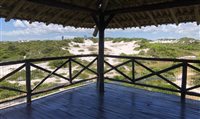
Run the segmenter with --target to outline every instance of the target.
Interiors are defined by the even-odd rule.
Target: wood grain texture
[[[190,22],[195,22],[195,21],[199,24],[200,17],[199,13],[200,5],[200,0],[0,0],[0,17],[5,18],[6,22],[12,19],[28,20],[30,23],[35,22],[43,22],[47,24],[57,24],[65,26],[72,26],[78,28],[78,27],[85,28],[94,28],[94,26],[98,26],[96,25],[92,18],[93,15],[100,16],[101,13],[103,13],[105,17],[112,15],[116,15],[110,22],[106,28],[121,28],[123,29],[131,27],[138,27],[156,25],[156,26],[164,24],[171,24],[176,23],[177,25],[181,23]],[[98,31],[97,27],[95,31]]]
[[[0,119],[162,119],[198,119],[200,116],[200,102],[191,100],[186,100],[186,104],[181,104],[179,97],[172,95],[163,94],[159,93],[151,92],[143,90],[131,88],[113,84],[105,84],[105,94],[99,94],[94,83],[89,85],[85,86],[60,93],[53,95],[40,99],[33,101],[31,106],[26,106],[26,104],[23,104],[6,109],[0,110]]]

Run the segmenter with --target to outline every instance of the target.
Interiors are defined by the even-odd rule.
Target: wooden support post
[[[97,65],[99,66],[97,66],[98,72],[98,76],[97,85],[100,93],[101,91],[101,93],[104,92],[104,38],[105,24],[104,17],[106,17],[102,14],[100,14],[99,17],[99,26],[98,24],[99,28],[98,27],[99,31],[99,49],[98,54],[99,52],[98,57],[98,61]]]
[[[132,81],[135,82],[135,63],[133,58],[132,61]]]
[[[185,62],[183,63],[182,74],[182,78],[181,91],[181,101],[184,102],[185,102],[186,95],[186,91],[187,79],[187,62]]]
[[[72,83],[72,60],[73,59],[69,58],[69,78],[71,85]]]
[[[31,75],[30,62],[28,61],[26,61],[25,65],[26,63],[26,84],[27,98],[27,105],[30,105],[31,103],[31,94],[32,96],[31,91]]]

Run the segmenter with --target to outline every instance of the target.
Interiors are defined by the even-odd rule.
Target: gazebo
[[[188,89],[186,88],[187,74],[187,65],[200,72],[200,70],[189,63],[200,63],[200,61],[194,60],[188,60],[174,59],[162,58],[164,59],[156,58],[153,59],[149,58],[113,56],[104,56],[104,33],[106,28],[111,29],[120,28],[122,29],[134,27],[143,27],[153,25],[157,26],[164,24],[174,24],[178,25],[179,23],[194,22],[200,23],[200,0],[0,0],[0,16],[7,21],[13,19],[26,20],[30,22],[43,22],[47,24],[57,24],[65,26],[71,26],[77,28],[90,28],[94,29],[94,36],[99,32],[99,45],[97,65],[97,86],[100,93],[104,93],[104,57],[121,58],[131,59],[128,62],[137,63],[141,65],[153,73],[146,76],[147,77],[154,75],[158,76],[178,89],[180,90],[166,89],[167,90],[181,93],[181,97],[182,101],[185,100],[185,94],[200,96],[198,93],[188,92],[191,90],[200,87],[200,85],[195,86]],[[180,62],[182,63],[158,72],[152,70],[136,61],[137,60],[151,60]],[[183,81],[181,87],[178,86],[159,74],[181,66],[183,67]],[[49,60],[57,59],[55,58],[47,58],[43,59],[33,59],[21,61],[26,64],[22,67],[26,67],[27,85],[27,102],[31,103],[30,71],[30,62]],[[174,118],[185,118],[185,112],[189,115],[188,117],[194,118],[200,116],[199,109],[200,102],[196,102],[197,106],[193,108],[195,109],[189,108],[192,104],[187,108],[181,106],[180,116],[175,115]],[[110,70],[115,69],[122,75],[128,79],[133,80],[117,69],[120,66],[127,63],[124,63],[115,67],[106,62],[111,68]],[[135,118],[149,118],[157,117],[151,115],[139,113],[136,113]],[[155,88],[157,87],[138,83],[135,81],[145,78],[143,77],[130,82],[133,84]],[[114,118],[110,115],[115,112],[110,111],[106,117],[101,117],[102,115],[97,115],[93,117],[89,114],[88,118],[91,116],[91,118],[97,117],[102,118]],[[124,114],[118,115],[118,118],[129,118],[128,114],[122,110],[118,109]],[[173,103],[166,102],[173,108],[177,99],[169,96]],[[32,114],[20,114],[22,115],[15,118],[28,118]],[[101,100],[97,104],[103,106],[104,104],[101,99],[103,95],[95,99]],[[160,114],[159,118],[164,118],[161,113],[156,113],[156,111],[161,111],[152,109],[153,114]],[[0,65],[5,65],[13,63],[18,63],[20,62],[7,62]],[[173,113],[165,108],[165,110],[170,112],[166,118],[172,117],[174,116],[168,116]],[[113,86],[107,85],[111,87],[112,92],[118,86]],[[57,113],[62,115],[57,117],[65,117],[62,111]],[[50,73],[62,77],[54,72],[45,71]],[[130,89],[126,89],[122,88],[123,92],[127,90],[130,94]],[[14,89],[4,87],[3,89],[14,90]],[[133,90],[137,92],[144,93],[136,89]],[[29,113],[29,109],[22,113]],[[76,57],[76,56],[73,57],[64,57],[70,59]],[[90,66],[84,66],[86,70]],[[164,89],[166,88],[158,87],[157,88],[166,90]],[[87,112],[90,109],[83,109]],[[132,109],[127,106],[127,110]],[[132,78],[134,79],[134,70]],[[108,108],[104,109],[109,111],[109,107]],[[189,110],[191,111],[191,115],[189,114]],[[9,113],[5,113],[8,117]],[[81,114],[77,117],[81,118]],[[133,114],[130,118],[134,118]],[[49,118],[57,118],[55,116]],[[107,79],[114,80],[114,79],[107,78]],[[94,91],[90,94],[93,95]],[[120,82],[126,82],[125,80]],[[87,87],[91,89],[91,86]],[[49,107],[53,109],[53,106]],[[43,116],[37,116],[40,118]],[[4,79],[9,76],[2,78]],[[110,108],[112,111],[112,106]]]

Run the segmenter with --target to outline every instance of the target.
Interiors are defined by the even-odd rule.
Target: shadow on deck
[[[143,90],[126,87],[114,84],[109,84],[105,83],[105,91],[104,95],[98,93],[95,87],[95,84],[91,84],[78,88],[73,89],[43,98],[36,100],[32,102],[32,106],[26,106],[26,104],[23,104],[5,109],[0,110],[0,119],[65,119],[126,119],[161,119],[198,119],[200,116],[200,102],[196,101],[188,100],[187,99],[185,104],[180,104],[180,97],[172,95],[168,95],[159,93],[151,92]]]

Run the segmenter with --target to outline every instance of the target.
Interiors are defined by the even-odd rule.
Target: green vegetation
[[[80,37],[77,37],[71,40],[72,41],[78,43],[84,43],[84,39]]]
[[[8,78],[7,80],[12,81],[25,81],[26,77],[25,74],[26,74],[25,70],[22,70],[18,72]],[[31,73],[31,78],[32,80],[36,79],[40,79],[44,77],[45,75],[45,73],[37,69],[36,70],[32,70]]]
[[[107,38],[104,40],[108,41],[112,41],[113,43],[122,42],[123,41],[124,42],[137,41],[149,41],[147,39],[141,38]]]
[[[1,42],[0,45],[1,49],[0,50],[0,61],[17,60],[34,58],[51,57],[62,56],[71,55],[67,49],[68,49],[69,47],[69,43],[73,41],[74,42],[81,43],[85,42],[83,38],[75,38],[70,40],[52,41],[39,41],[19,42]],[[175,58],[183,56],[192,55],[196,56],[200,59],[200,42],[197,40],[189,38],[182,38],[176,43],[151,43],[151,41],[143,38],[106,38],[106,41],[121,42],[121,41],[128,42],[133,41],[137,41],[137,44],[141,46],[137,48],[134,50],[149,49],[147,52],[141,51],[139,55],[149,57],[149,56],[154,57],[166,57]],[[90,39],[95,43],[99,42],[98,41],[98,40],[94,38]],[[80,47],[77,45],[73,46],[76,47]],[[94,48],[89,49],[94,51]],[[61,49],[65,47],[66,50]]]
[[[0,61],[18,60],[36,58],[51,57],[62,56],[71,55],[68,51],[68,50],[61,50],[61,48],[66,48],[66,49],[70,46],[69,45],[70,40],[64,40],[60,41],[39,41],[21,42],[1,42],[0,45],[1,49],[0,50]]]
[[[161,57],[176,58],[184,56],[195,56],[200,57],[200,42],[196,40],[188,38],[182,38],[176,43],[152,43],[146,40],[143,40],[140,42],[137,43],[141,46],[135,49],[137,50],[144,49],[149,49],[147,53],[141,52],[140,51],[140,55],[148,57],[148,56],[155,57]]]
[[[0,88],[0,100],[3,99],[5,99],[11,97],[17,96],[23,93],[20,93],[12,91],[6,90],[1,90]],[[1,81],[0,85],[3,86],[11,87],[17,89],[24,90],[25,88],[25,86],[20,86],[18,83],[12,84],[8,82],[4,82],[6,81],[2,82]]]
[[[76,39],[57,41],[41,41],[19,42],[1,42],[0,45],[1,49],[0,50],[0,62],[14,60],[18,60],[35,58],[52,57],[63,56],[67,56],[71,55],[68,50],[70,42],[83,43],[85,39],[81,38],[74,38]],[[195,56],[200,60],[200,42],[197,40],[189,38],[180,38],[177,42],[171,43],[153,43],[149,40],[141,38],[106,38],[106,41],[111,41],[115,43],[123,41],[127,43],[131,41],[137,41],[137,44],[141,47],[139,47],[134,50],[142,50],[137,56],[148,57],[158,57],[162,58],[164,57],[173,58],[177,58],[185,56]],[[13,84],[8,81],[25,81],[25,70],[21,70],[7,79],[6,81],[0,82],[0,86],[6,86],[15,88],[25,90],[25,85],[19,84],[17,83]],[[165,63],[161,62],[139,61],[150,68],[155,71],[159,71],[176,64],[169,61]],[[161,79],[157,77],[152,77],[141,81],[141,83],[169,88],[174,89],[174,87],[165,82]],[[162,74],[162,76],[166,77],[172,81],[175,81],[176,77],[181,72],[181,68],[174,70]],[[47,74],[40,70],[36,69],[37,70],[32,70],[31,75],[31,80],[39,79],[43,79]],[[135,77],[137,78],[151,73],[140,66],[136,64],[135,67],[136,71],[135,72]],[[10,97],[16,96],[20,94],[12,91],[0,90],[0,99],[4,99]],[[196,73],[188,78],[191,84],[191,85],[195,85],[200,84],[200,78],[199,73],[194,72]],[[178,94],[174,93],[151,88],[144,87],[128,84],[122,83],[122,85],[140,88],[152,91],[168,93],[169,94]],[[52,69],[54,69],[59,66],[63,64],[66,60],[55,60],[48,62],[48,66]],[[119,70],[123,72],[132,78],[131,66],[131,62],[124,67],[120,67]],[[37,89],[40,90],[51,87],[56,85],[61,81],[56,78],[55,83],[43,84]],[[87,70],[86,70],[77,78],[84,79],[90,78],[93,73]],[[73,69],[73,77],[82,69],[82,67],[75,63],[72,63]],[[119,80],[126,80],[123,76],[115,74],[114,73],[113,78]],[[89,64],[87,62],[79,59],[75,59],[85,65]],[[91,39],[94,43],[98,43],[98,39],[95,38]],[[96,50],[96,47],[92,47],[88,49],[92,51]],[[94,64],[91,69],[95,70],[96,64]],[[34,82],[33,86],[38,84],[40,82]],[[68,64],[62,67],[67,69]],[[200,63],[194,66],[200,67]],[[108,70],[108,65],[104,67]],[[79,47],[79,45],[75,45],[74,47]],[[146,52],[142,49],[148,49]],[[82,52],[85,50],[80,50],[78,51]],[[118,60],[122,62],[126,60]],[[127,55],[125,54],[121,54],[122,56]]]
[[[53,60],[55,61],[50,61],[48,65],[53,69],[58,67],[65,63],[67,61],[65,60]],[[67,66],[67,64],[62,67],[64,68],[68,67]]]

